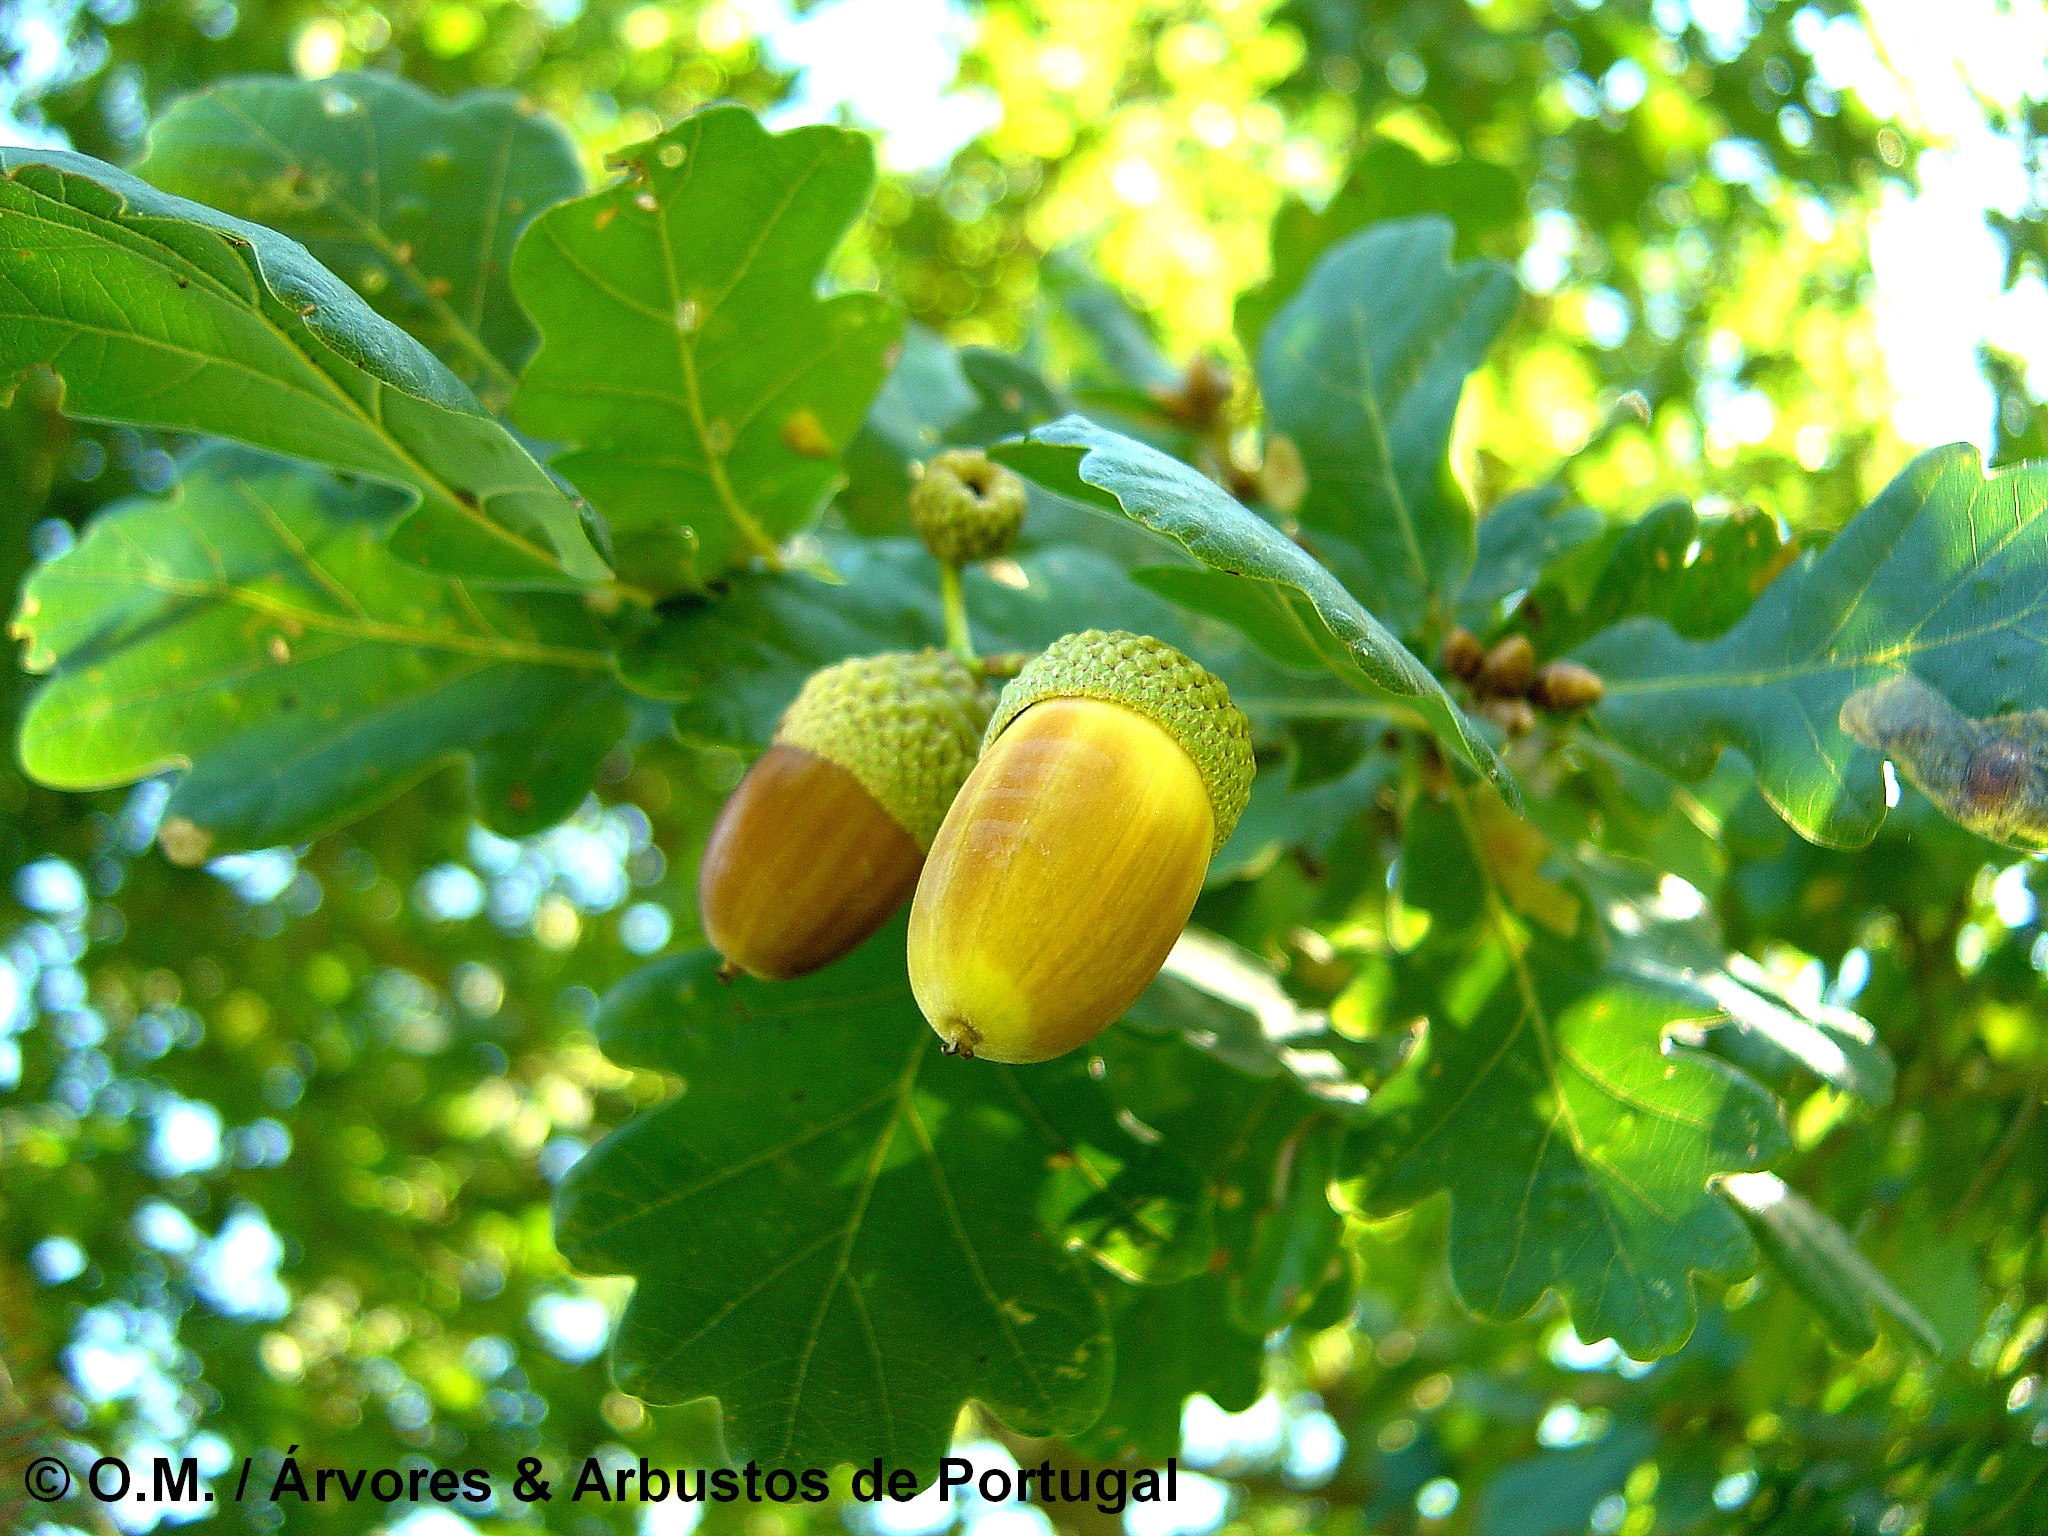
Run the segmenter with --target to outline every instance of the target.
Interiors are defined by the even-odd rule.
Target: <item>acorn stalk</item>
[[[814,673],[780,722],[773,745],[749,770],[715,821],[699,870],[699,911],[708,941],[735,968],[772,981],[805,975],[845,956],[877,930],[911,896],[933,835],[970,768],[989,706],[985,692],[964,663],[950,653],[930,651],[853,659]]]
[[[913,993],[949,1052],[1014,1063],[1046,1060],[1082,1045],[1123,1014],[1159,971],[1191,913],[1211,858],[1243,809],[1253,771],[1248,724],[1219,680],[1169,646],[1144,636],[1093,631],[1059,640],[1007,686],[990,723],[980,759],[939,829],[912,902],[907,956]]]

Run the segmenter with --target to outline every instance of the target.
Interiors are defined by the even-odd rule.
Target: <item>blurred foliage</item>
[[[596,1353],[620,1287],[571,1277],[549,1238],[550,1187],[602,1133],[670,1086],[605,1062],[589,1029],[596,994],[639,960],[692,938],[694,849],[740,759],[653,741],[608,759],[595,798],[567,828],[513,844],[467,828],[445,777],[312,848],[181,871],[150,848],[163,788],[63,798],[1,773],[0,1013],[0,1332],[18,1409],[82,1444],[273,1458],[289,1444],[330,1465],[488,1465],[501,1480],[517,1456],[701,1462],[715,1443],[701,1410],[652,1410],[613,1388]],[[962,77],[1001,100],[1003,121],[940,170],[889,177],[845,267],[954,339],[1022,348],[1074,392],[1138,408],[1202,348],[1244,371],[1243,304],[1257,305],[1276,219],[1291,259],[1387,212],[1454,211],[1463,250],[1517,259],[1534,297],[1468,392],[1460,459],[1482,502],[1563,465],[1576,496],[1614,516],[1701,489],[1824,533],[1898,467],[1869,311],[1865,219],[1886,182],[1909,175],[1914,128],[1818,75],[1812,29],[1856,25],[1851,6],[1315,0],[1293,5],[1002,0],[982,6]],[[1783,988],[1875,1020],[1899,1070],[1892,1102],[1872,1107],[1788,1069],[1795,1150],[1777,1171],[1842,1225],[1945,1342],[1936,1357],[1891,1330],[1860,1355],[1837,1350],[1783,1278],[1707,1287],[1692,1342],[1652,1369],[1575,1338],[1553,1305],[1508,1326],[1474,1322],[1451,1290],[1441,1204],[1346,1228],[1342,1263],[1265,1359],[1264,1398],[1237,1417],[1195,1398],[1182,1455],[1229,1484],[1231,1532],[1997,1532],[2048,1528],[2048,1034],[2043,869],[1958,831],[1909,789],[1870,851],[1845,855],[1791,837],[1745,783],[1678,787],[1588,746],[1546,766],[1544,831],[1555,849],[1633,846],[1575,871],[1635,922],[1709,918]],[[716,97],[771,104],[789,84],[734,5],[112,1],[63,14],[65,72],[15,110],[106,159],[133,161],[148,117],[185,89],[233,72],[389,68],[440,91],[509,85],[563,117],[591,161]],[[1313,836],[1271,795],[1272,835],[1205,895],[1197,922],[1277,966],[1284,986],[1393,1069],[1404,1046],[1385,1006],[1421,923],[1391,870],[1397,812],[1360,739],[1304,727],[1294,771]],[[31,379],[0,418],[6,588],[107,499],[170,482],[172,442],[64,422],[48,381]],[[1077,247],[1140,308],[1162,345],[1118,352],[1099,290],[1047,255]],[[2002,459],[2048,441],[2018,365],[1991,356]],[[710,1511],[716,1536],[840,1528],[837,1508]],[[635,1506],[542,1508],[548,1530],[631,1529]],[[1231,1394],[1243,1370],[1162,1360],[1156,1380]],[[339,1505],[293,1515],[295,1529],[366,1530],[387,1512]],[[1546,579],[1593,590],[1614,536]],[[2040,258],[2038,210],[2008,226],[2017,270]],[[275,1509],[218,1507],[217,1528],[275,1528]],[[85,1529],[106,1517],[76,1504],[48,1512]],[[1246,458],[1228,417],[1209,448]]]

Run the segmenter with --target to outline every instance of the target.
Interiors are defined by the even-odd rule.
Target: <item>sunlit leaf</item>
[[[744,108],[718,107],[699,113],[616,157],[625,174],[616,184],[542,215],[523,236],[512,263],[514,286],[542,334],[542,345],[520,380],[513,411],[526,431],[570,446],[553,463],[607,517],[623,574],[660,592],[697,589],[752,556],[773,558],[780,542],[811,524],[842,477],[839,459],[883,381],[903,322],[892,303],[871,292],[819,297],[820,272],[868,197],[874,174],[872,146],[863,135],[820,125],[772,135]]]
[[[14,624],[31,670],[47,673],[22,723],[22,763],[40,781],[74,790],[120,785],[172,767],[188,767],[168,805],[192,853],[297,842],[364,813],[441,765],[469,759],[489,815],[507,831],[543,826],[571,810],[625,725],[622,690],[612,681],[606,641],[578,598],[556,593],[499,593],[417,569],[384,547],[404,497],[388,488],[348,484],[265,455],[219,446],[190,459],[173,493],[119,503],[100,514],[75,549],[38,570],[26,586]]]
[[[1505,783],[1506,773],[1490,748],[1431,673],[1322,566],[1278,531],[1193,469],[1155,450],[1078,417],[1069,417],[995,450],[993,455],[1059,495],[1122,517],[1183,548],[1221,577],[1212,584],[1228,593],[1227,601],[1193,604],[1238,626],[1286,665],[1312,653],[1358,690],[1411,711],[1450,749],[1487,777]]]
[[[2032,846],[2048,840],[2048,748],[2000,729],[1998,721],[2048,706],[2048,636],[2040,627],[2048,581],[2048,472],[2033,466],[1983,476],[1975,450],[1958,445],[1922,455],[1826,547],[1784,571],[1731,629],[1710,641],[1688,641],[1659,619],[1630,620],[1593,639],[1577,654],[1609,680],[1596,720],[1627,750],[1689,778],[1705,775],[1725,745],[1744,751],[1772,805],[1803,835],[1834,847],[1869,842],[1886,809],[1880,755],[1924,752],[1922,776],[1949,813],[1991,835]],[[1879,718],[1848,706],[1901,676],[1911,676],[1943,709],[1907,709],[1886,727],[1899,738],[1880,748],[1859,742],[1851,726]]]
[[[1451,265],[1452,227],[1443,219],[1425,218],[1377,225],[1330,249],[1265,330],[1259,352],[1259,377],[1270,432],[1291,439],[1307,475],[1307,493],[1293,510],[1306,545],[1382,623],[1398,635],[1411,635],[1443,619],[1472,566],[1475,547],[1473,512],[1447,470],[1450,435],[1466,376],[1477,367],[1514,310],[1519,291],[1510,270],[1489,260]]]
[[[405,488],[420,504],[398,535],[407,554],[457,575],[525,585],[571,585],[607,576],[569,497],[440,362],[288,238],[167,193],[86,157],[59,151],[0,149],[0,210],[6,234],[0,249],[0,388],[10,394],[25,370],[46,363],[64,381],[66,409],[76,416],[219,436]]]
[[[544,208],[580,193],[584,181],[574,146],[562,129],[509,94],[480,92],[445,102],[395,76],[360,73],[313,81],[268,76],[224,81],[178,101],[152,125],[148,154],[134,170],[154,186],[276,230],[296,240],[386,316],[422,340],[490,404],[502,407],[536,340],[511,290],[508,273],[513,246],[528,222]]]

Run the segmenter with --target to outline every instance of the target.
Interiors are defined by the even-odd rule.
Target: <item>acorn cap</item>
[[[958,657],[947,651],[929,650],[915,653],[888,653],[843,661],[812,674],[777,726],[774,742],[799,747],[847,770],[922,850],[928,850],[948,808],[973,767],[990,702],[981,684]]]
[[[1214,820],[1213,848],[1223,846],[1246,804],[1255,770],[1248,717],[1231,702],[1223,681],[1164,641],[1127,632],[1090,630],[1060,638],[1032,661],[1003,690],[981,746],[984,752],[1019,715],[1036,703],[1061,698],[1088,698],[1121,705],[1153,720],[1187,751],[1207,789]]]
[[[979,449],[955,449],[940,453],[926,463],[908,498],[912,521],[930,551],[939,559],[956,567],[1001,556],[1012,545],[1026,513],[1027,500],[1023,482],[1014,472],[992,461]]]

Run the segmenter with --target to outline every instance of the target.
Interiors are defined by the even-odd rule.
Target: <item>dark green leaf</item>
[[[162,499],[134,498],[103,511],[73,550],[38,570],[27,584],[15,623],[32,670],[48,672],[22,724],[22,762],[37,779],[63,788],[100,788],[187,766],[167,810],[204,833],[207,850],[299,842],[361,814],[445,763],[470,758],[490,816],[505,830],[526,830],[561,818],[586,793],[597,763],[624,730],[623,691],[613,682],[607,642],[578,598],[560,593],[499,593],[421,570],[391,555],[385,543],[405,498],[389,487],[354,485],[248,450],[214,447],[187,461],[179,488]]]
[[[1300,849],[1319,856],[1326,851],[1353,818],[1366,809],[1397,774],[1400,764],[1393,756],[1381,753],[1370,755],[1346,775],[1304,789],[1293,786],[1289,765],[1281,764],[1262,770],[1255,779],[1247,805],[1230,837],[1211,864],[1207,881],[1211,886],[1259,876],[1289,850]]]
[[[1539,595],[1538,611],[1525,619],[1532,638],[1546,655],[1568,650],[1600,631],[1637,615],[1661,618],[1687,639],[1708,639],[1720,635],[1740,619],[1773,578],[1797,552],[1797,541],[1787,540],[1774,516],[1754,507],[1703,518],[1688,502],[1666,502],[1610,535],[1606,558],[1582,600],[1574,604],[1548,585]]]
[[[1095,1424],[1075,1441],[1076,1449],[1102,1460],[1135,1459],[1160,1462],[1182,1450],[1182,1412],[1189,1396],[1202,1392],[1230,1413],[1247,1410],[1260,1395],[1265,1346],[1260,1336],[1217,1325],[1229,1307],[1229,1284],[1221,1275],[1201,1275],[1164,1288],[1119,1287],[1111,1297],[1116,1370],[1108,1404]]]
[[[392,75],[360,74],[309,81],[269,76],[227,81],[180,100],[152,125],[148,152],[135,173],[162,189],[277,230],[298,241],[387,317],[415,335],[494,406],[503,406],[536,340],[512,293],[508,275],[512,250],[525,225],[546,207],[581,193],[584,182],[574,146],[560,128],[505,92],[476,92],[447,103]]]
[[[1329,1191],[1338,1177],[1345,1129],[1340,1120],[1317,1116],[1304,1122],[1280,1149],[1271,1188],[1253,1220],[1250,1247],[1243,1260],[1243,1274],[1235,1290],[1233,1316],[1241,1329],[1264,1334],[1298,1319],[1331,1276],[1338,1259],[1344,1219],[1331,1203]]]
[[[868,197],[875,171],[866,136],[820,125],[771,136],[745,108],[721,107],[701,112],[617,157],[626,173],[619,183],[542,215],[521,240],[513,263],[513,282],[543,339],[520,382],[513,410],[525,430],[572,445],[554,463],[605,514],[623,574],[660,592],[695,589],[755,555],[773,559],[780,542],[811,525],[842,476],[839,458],[885,378],[902,319],[889,302],[866,291],[819,298],[820,272]]]
[[[1476,561],[1456,603],[1458,621],[1482,633],[1501,618],[1501,604],[1513,594],[1534,588],[1552,563],[1597,539],[1605,529],[1604,519],[1590,508],[1569,501],[1562,487],[1549,486],[1519,492],[1505,498],[1478,523]]]
[[[1688,641],[1659,619],[1635,619],[1598,636],[1578,653],[1609,680],[1597,721],[1622,747],[1688,778],[1707,773],[1725,744],[1739,747],[1755,766],[1762,791],[1783,817],[1808,838],[1833,846],[1860,846],[1872,837],[1886,809],[1880,757],[1925,758],[1923,786],[1964,824],[2029,845],[2048,839],[2048,749],[2000,734],[1998,718],[2048,705],[2048,640],[2038,623],[2048,579],[2048,471],[2034,466],[1983,476],[1975,450],[1960,445],[1921,455],[1823,551],[1785,570],[1731,629],[1711,641]],[[1931,695],[1947,714],[1908,708],[1892,717],[1848,706],[1906,676],[1921,692],[1885,696],[1908,703]],[[1849,729],[1859,718],[1886,728],[1866,746]]]
[[[1637,980],[1602,974],[1584,949],[1526,929],[1513,917],[1491,876],[1446,868],[1429,942],[1409,964],[1429,1028],[1408,1065],[1375,1095],[1354,1135],[1357,1199],[1373,1214],[1391,1214],[1442,1190],[1451,1194],[1450,1251],[1453,1277],[1465,1301],[1487,1317],[1521,1317],[1550,1289],[1562,1295],[1580,1338],[1613,1337],[1637,1359],[1669,1354],[1685,1341],[1694,1323],[1693,1273],[1738,1279],[1755,1261],[1745,1230],[1709,1186],[1716,1176],[1759,1167],[1787,1145],[1776,1101],[1725,1062],[1672,1042],[1673,1028],[1701,1021],[1701,1006]],[[1403,869],[1430,862],[1412,842]]]
[[[429,351],[378,314],[291,239],[163,192],[87,157],[59,151],[0,149],[0,211],[8,236],[0,255],[0,387],[10,393],[24,370],[48,363],[66,384],[66,409],[76,416],[218,436],[403,487],[420,501],[398,536],[406,553],[454,575],[519,584],[571,584],[602,579],[609,573],[587,539],[574,503]]]
[[[1597,1504],[1623,1487],[1634,1468],[1656,1452],[1656,1434],[1645,1425],[1624,1423],[1593,1444],[1545,1451],[1501,1469],[1481,1494],[1477,1525],[1478,1536],[1571,1536],[1585,1530]]]
[[[909,993],[899,922],[839,965],[793,983],[719,982],[717,955],[700,951],[644,969],[614,992],[599,1019],[602,1042],[615,1059],[679,1074],[683,1095],[619,1131],[577,1166],[558,1200],[558,1240],[574,1264],[638,1280],[613,1356],[622,1386],[659,1402],[718,1395],[728,1444],[738,1457],[820,1467],[876,1456],[932,1474],[962,1402],[973,1397],[1022,1434],[1078,1434],[1098,1416],[1109,1391],[1113,1355],[1102,1307],[1066,1250],[1071,1243],[1114,1261],[1134,1253],[1181,1250],[1197,1212],[1196,1184],[1182,1166],[1123,1129],[1081,1055],[1023,1070],[944,1058]]]
[[[947,430],[974,409],[978,397],[961,364],[960,355],[935,332],[915,323],[907,325],[897,361],[844,454],[847,483],[838,500],[852,528],[867,535],[902,534],[910,532],[907,502],[914,465],[951,443]]]
[[[1277,530],[1190,467],[1157,451],[1073,416],[995,450],[995,456],[1059,495],[1123,517],[1184,549],[1211,569],[1238,580],[1227,613],[1203,603],[1203,608],[1240,626],[1284,663],[1313,650],[1355,688],[1413,711],[1444,745],[1496,783],[1507,784],[1506,774],[1491,749],[1426,668],[1323,567]],[[1277,643],[1268,637],[1275,633],[1299,638]],[[1247,610],[1265,615],[1257,620],[1243,618]]]
[[[1758,1172],[1732,1175],[1721,1185],[1772,1263],[1819,1314],[1831,1338],[1841,1349],[1860,1354],[1876,1343],[1878,1318],[1898,1325],[1931,1355],[1943,1353],[1942,1340],[1932,1327],[1857,1248],[1847,1232],[1772,1173]]]
[[[1307,492],[1294,512],[1306,544],[1365,606],[1397,634],[1411,635],[1442,621],[1474,562],[1474,524],[1471,509],[1449,474],[1446,454],[1463,386],[1513,312],[1519,293],[1511,270],[1488,260],[1451,265],[1452,226],[1440,218],[1425,218],[1378,225],[1329,250],[1265,331],[1258,356],[1269,431],[1293,440],[1307,473]]]

